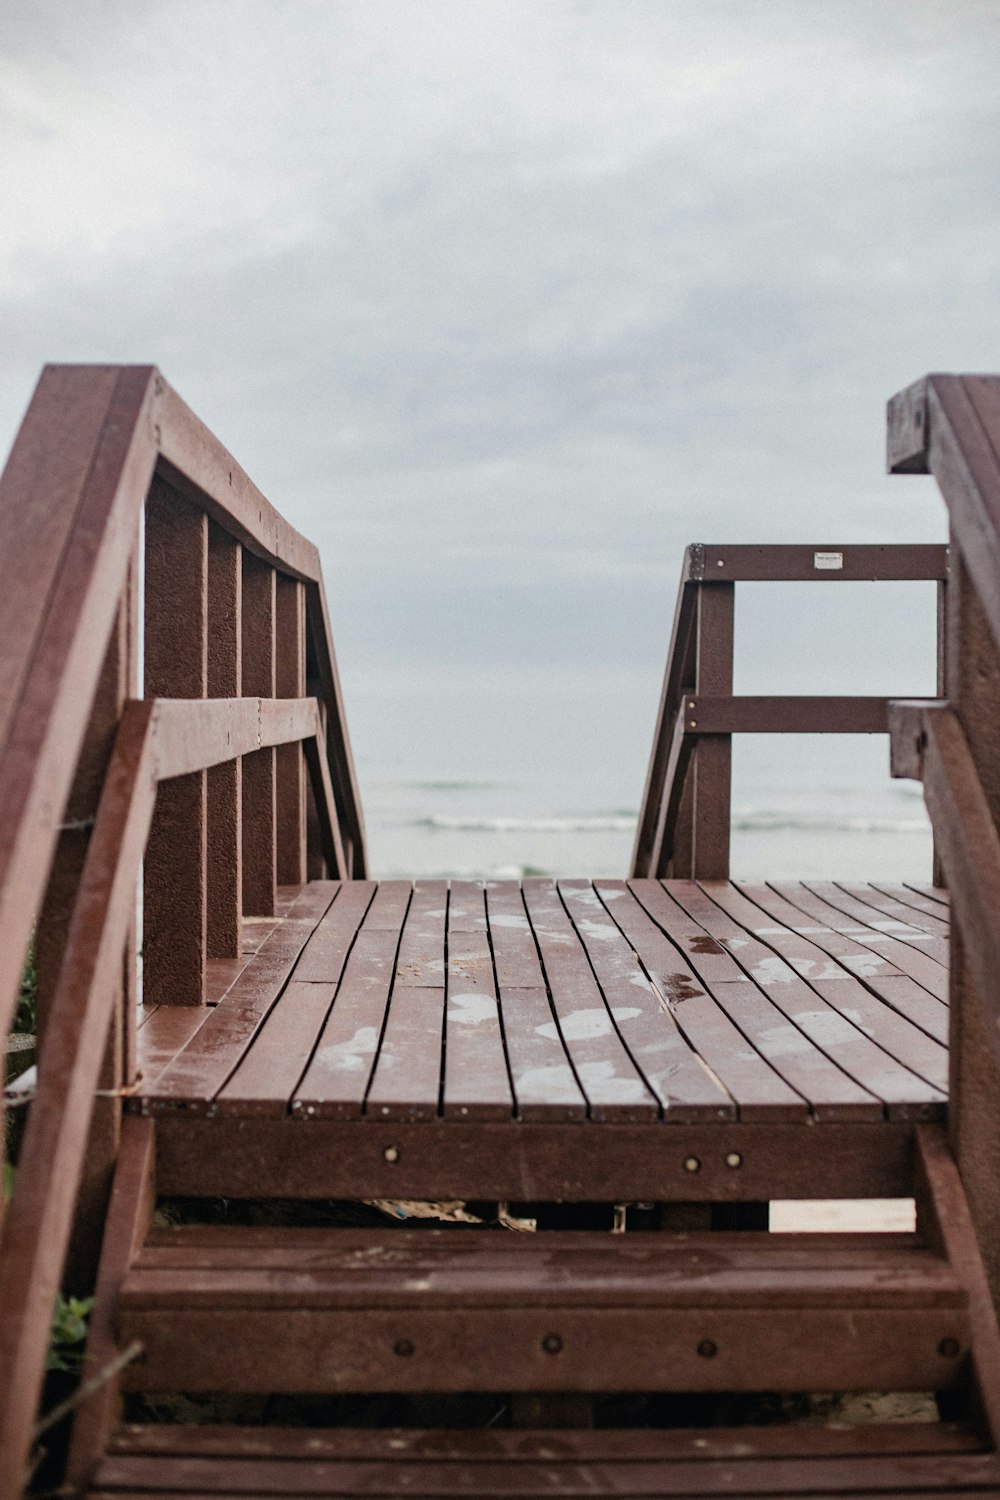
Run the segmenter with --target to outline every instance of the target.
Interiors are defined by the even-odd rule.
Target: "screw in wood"
[[[952,1358],[956,1357],[960,1352],[960,1344],[955,1338],[943,1338],[938,1345],[938,1352],[942,1357]]]
[[[716,1343],[708,1338],[700,1342],[697,1347],[697,1352],[701,1357],[709,1359],[713,1358],[717,1355],[718,1351]]]
[[[399,1339],[394,1346],[394,1351],[397,1356],[404,1357],[409,1357],[413,1355],[414,1351],[414,1345],[412,1341],[408,1339]]]
[[[695,1156],[688,1156],[684,1162],[684,1168],[687,1172],[694,1173],[700,1171],[701,1167],[701,1162],[699,1158]]]
[[[563,1348],[563,1341],[561,1337],[556,1334],[549,1334],[544,1337],[542,1341],[542,1347],[545,1352],[553,1355],[561,1352]]]
[[[387,1162],[392,1163],[396,1162],[399,1158],[399,1150],[394,1146],[389,1146],[383,1151],[384,1158]]]
[[[743,1159],[740,1153],[736,1152],[731,1152],[726,1155],[725,1161],[727,1166],[731,1169],[739,1169],[742,1165]]]

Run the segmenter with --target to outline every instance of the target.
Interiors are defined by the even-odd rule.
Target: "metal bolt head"
[[[724,567],[724,561],[720,558],[717,562],[717,567],[720,568]]]
[[[731,1152],[726,1155],[725,1161],[728,1168],[733,1169],[741,1168],[743,1161],[742,1155],[737,1152]]]
[[[718,1349],[716,1343],[709,1339],[704,1339],[697,1345],[697,1352],[699,1356],[708,1359],[714,1358],[718,1354]]]
[[[383,1155],[385,1160],[390,1163],[396,1162],[399,1158],[399,1150],[394,1146],[390,1146],[384,1149]]]
[[[413,1355],[414,1351],[414,1345],[412,1341],[404,1338],[396,1341],[394,1348],[394,1352],[397,1356],[404,1357],[409,1357]]]
[[[548,1334],[542,1340],[542,1348],[546,1353],[554,1355],[560,1353],[564,1347],[562,1338],[556,1334]]]
[[[701,1170],[701,1162],[699,1158],[695,1156],[689,1156],[684,1161],[684,1169],[690,1173],[695,1173]]]
[[[938,1352],[941,1356],[949,1358],[957,1357],[960,1352],[960,1345],[958,1340],[949,1337],[941,1340],[938,1346]]]

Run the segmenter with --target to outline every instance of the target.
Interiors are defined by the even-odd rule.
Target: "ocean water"
[[[615,713],[595,715],[593,684],[582,694],[579,683],[563,680],[558,689],[507,682],[501,694],[494,690],[434,691],[427,681],[356,694],[352,727],[369,839],[370,867],[376,877],[627,876],[652,732],[649,686],[614,686]],[[919,785],[889,779],[887,742],[884,736],[746,736],[734,741],[731,871],[736,878],[832,878],[930,881],[932,839]]]

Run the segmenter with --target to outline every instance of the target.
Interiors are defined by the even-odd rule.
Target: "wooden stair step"
[[[953,1495],[957,1493],[996,1493],[1000,1483],[1000,1461],[967,1429],[948,1424],[898,1425],[845,1428],[780,1427],[658,1430],[448,1431],[131,1426],[120,1430],[98,1468],[88,1500],[122,1500],[122,1496],[178,1497],[291,1496],[575,1496],[580,1495],[683,1496]]]
[[[945,1261],[911,1235],[611,1234],[560,1232],[519,1235],[485,1231],[331,1230],[190,1226],[154,1233],[125,1279],[120,1298],[120,1338],[143,1342],[146,1357],[125,1373],[128,1385],[146,1389],[261,1391],[374,1391],[935,1389],[953,1383],[969,1345],[967,1298]]]

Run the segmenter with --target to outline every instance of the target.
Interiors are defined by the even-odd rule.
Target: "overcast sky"
[[[929,481],[883,477],[884,400],[925,371],[1000,368],[998,188],[1000,165],[1000,2],[993,0],[281,0],[4,0],[0,15],[2,154],[0,433],[9,442],[43,361],[153,361],[236,455],[276,505],[321,546],[344,681],[363,764],[376,764],[379,704],[390,687],[429,678],[473,695],[527,670],[575,699],[625,683],[629,705],[648,700],[636,762],[644,761],[682,549],[689,540],[935,540],[944,536],[943,510]],[[764,627],[748,617],[751,664],[773,666]],[[808,650],[829,630],[823,604],[809,605]]]

